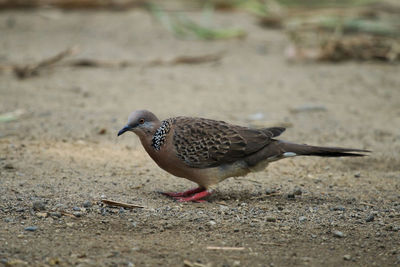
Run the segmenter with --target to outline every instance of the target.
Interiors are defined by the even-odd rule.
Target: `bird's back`
[[[175,148],[177,157],[181,159],[185,164],[193,168],[208,168],[234,162],[242,159],[260,150],[272,142],[272,138],[281,134],[285,129],[280,127],[260,129],[255,129],[234,125],[221,121],[200,118],[186,117],[175,117],[167,120],[172,124],[173,132],[173,144]]]

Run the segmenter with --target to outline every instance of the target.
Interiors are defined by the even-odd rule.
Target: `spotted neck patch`
[[[165,143],[166,137],[170,130],[171,126],[171,122],[168,120],[164,120],[161,125],[156,131],[152,139],[152,146],[155,150],[159,151],[163,144]]]

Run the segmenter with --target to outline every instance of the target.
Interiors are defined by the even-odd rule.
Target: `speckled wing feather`
[[[231,163],[250,155],[258,151],[270,143],[273,137],[278,136],[286,129],[277,127],[276,128],[254,129],[229,124],[225,122],[199,118],[183,117],[172,118],[174,131],[173,141],[176,151],[178,157],[185,162],[188,166],[196,168],[205,168],[217,166],[226,163]]]

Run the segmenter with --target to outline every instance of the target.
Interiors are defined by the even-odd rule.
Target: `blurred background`
[[[212,0],[208,1],[84,0],[0,0],[0,242],[0,260],[5,264],[134,266],[245,266],[330,265],[349,264],[391,266],[399,263],[400,165],[400,2],[396,0]],[[165,173],[149,159],[135,135],[116,136],[131,112],[138,109],[149,109],[161,119],[182,115],[211,118],[251,127],[282,126],[288,128],[281,139],[300,143],[349,147],[373,150],[371,156],[360,159],[322,159],[300,158],[272,164],[266,171],[223,182],[207,204],[180,205],[158,195],[155,191],[183,191],[194,184]],[[104,197],[145,206],[142,210],[116,210],[102,206],[99,200]],[[208,245],[244,247],[244,251],[225,254],[205,249]],[[49,238],[59,245],[49,247]]]

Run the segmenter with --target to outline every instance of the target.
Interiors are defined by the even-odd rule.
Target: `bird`
[[[199,186],[183,192],[160,192],[165,195],[171,197],[180,202],[205,202],[204,198],[212,194],[218,183],[230,177],[244,176],[251,172],[263,171],[272,162],[287,158],[299,156],[342,157],[357,157],[366,156],[370,150],[335,147],[327,147],[298,144],[277,139],[286,129],[282,127],[276,127],[256,129],[232,124],[226,122],[203,118],[181,116],[166,119],[161,121],[151,112],[147,110],[136,110],[129,115],[127,124],[118,133],[117,137],[129,131],[135,133],[139,138],[144,149],[160,168],[175,176],[188,179]]]

